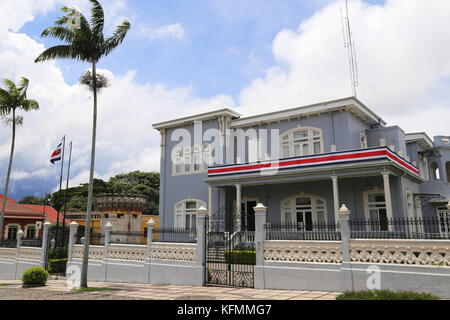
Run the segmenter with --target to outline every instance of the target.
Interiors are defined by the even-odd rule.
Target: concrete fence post
[[[350,217],[351,211],[343,204],[339,210],[340,226],[341,232],[342,252],[341,277],[341,284],[342,290],[353,290],[353,286],[350,254]]]
[[[206,255],[206,221],[208,214],[208,209],[203,206],[197,209],[197,219],[196,223],[197,233],[197,264],[200,268],[201,275],[199,275],[199,285],[203,285],[205,283],[205,279]]]
[[[264,250],[265,232],[265,228],[267,213],[267,208],[262,203],[258,203],[256,207],[254,207],[255,215],[255,238],[256,260],[256,264],[254,274],[254,283],[255,289],[265,289],[264,272]]]
[[[147,248],[146,253],[147,259],[151,259],[151,248],[153,240],[154,227],[155,223],[153,219],[150,219],[147,223]]]
[[[49,248],[49,232],[51,225],[51,223],[47,221],[43,225],[43,236],[42,240],[41,259],[41,265],[45,270],[47,267],[47,260]]]
[[[18,232],[17,231],[17,236],[16,253],[15,270],[15,277],[13,278],[17,279],[17,271],[19,262],[20,254],[20,250],[22,238],[24,234],[24,233],[20,228]]]
[[[68,254],[68,264],[72,262],[73,256],[73,250],[74,244],[75,246],[77,232],[79,224],[77,222],[73,221],[70,225],[69,228],[69,235]]]
[[[104,244],[103,259],[108,259],[108,251],[111,240],[112,223],[109,221],[105,224],[104,229],[105,230],[104,233],[105,233],[104,238]]]

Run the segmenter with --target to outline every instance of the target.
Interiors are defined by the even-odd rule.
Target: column
[[[264,250],[265,232],[265,228],[267,212],[267,208],[262,203],[258,203],[256,207],[254,207],[255,215],[255,236],[256,258],[256,263],[255,268],[254,281],[255,289],[265,289],[264,272],[263,273],[264,263]]]
[[[335,216],[335,223],[338,223],[339,221],[339,194],[338,181],[338,177],[336,176],[332,176],[333,195],[333,199]]]
[[[51,223],[47,221],[43,225],[43,238],[42,242],[41,261],[41,265],[45,270],[47,266],[47,261],[49,246],[49,240],[50,242],[49,235],[49,230],[51,226]]]
[[[155,223],[153,219],[150,219],[147,223],[147,258],[150,259],[151,259],[151,246],[153,241],[154,225]]]
[[[208,213],[208,209],[202,206],[197,209],[197,242],[197,264],[198,268],[197,281],[197,285],[202,286],[205,282],[205,276],[207,273],[205,269],[206,267],[206,251],[207,241],[206,236],[207,238],[206,227],[206,220]]]
[[[390,186],[389,179],[389,175],[391,175],[387,172],[383,172],[382,175],[383,175],[384,189],[386,205],[387,217],[388,219],[392,219],[393,217],[393,213],[392,202]]]
[[[242,199],[241,188],[241,184],[236,184],[236,213],[234,214],[235,220],[236,218],[235,224],[236,228],[234,229],[237,231],[241,231],[241,224],[242,218],[241,205]]]
[[[340,273],[341,277],[341,287],[343,291],[349,290],[353,290],[353,285],[351,265],[350,250],[350,226],[349,222],[351,213],[345,205],[344,203],[339,210],[339,218],[341,231],[342,253],[342,261]]]
[[[69,236],[68,255],[68,263],[69,265],[72,261],[73,255],[73,247],[75,244],[76,236],[79,224],[77,222],[73,221],[69,226]]]
[[[109,221],[105,224],[104,229],[105,235],[104,240],[104,244],[103,259],[107,259],[108,257],[108,251],[111,240],[112,223]]]
[[[17,271],[19,263],[20,254],[20,250],[22,238],[24,235],[24,233],[20,228],[17,233],[17,241],[16,252],[15,269],[15,275],[14,279],[18,279],[17,275]]]

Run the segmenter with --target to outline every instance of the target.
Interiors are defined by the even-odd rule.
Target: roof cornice
[[[162,129],[181,126],[187,124],[193,123],[195,121],[204,121],[216,118],[222,116],[228,116],[232,118],[239,118],[241,115],[233,110],[226,108],[222,109],[199,114],[184,117],[158,123],[152,125],[154,129],[160,130]]]

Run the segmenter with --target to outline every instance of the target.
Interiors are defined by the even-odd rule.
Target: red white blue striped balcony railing
[[[229,175],[259,173],[263,171],[280,170],[280,171],[328,165],[336,165],[350,163],[356,163],[377,160],[386,160],[399,166],[406,171],[414,175],[420,176],[419,169],[402,157],[387,147],[372,148],[322,154],[316,155],[304,156],[252,163],[214,166],[208,168],[208,177],[213,177]]]

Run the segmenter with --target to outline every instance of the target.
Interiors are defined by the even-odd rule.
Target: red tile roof
[[[47,221],[53,224],[55,224],[57,220],[57,217],[58,213],[53,207],[49,206],[45,206],[45,221]],[[44,206],[42,205],[23,205],[28,207],[30,207],[29,208],[39,212],[44,215]],[[59,222],[62,223],[63,221],[63,212],[60,212],[59,218]],[[66,224],[68,224],[72,222],[66,219]],[[66,215],[68,214],[67,212]]]
[[[24,205],[18,203],[14,200],[10,198],[7,198],[6,205],[5,216],[7,217],[20,216],[30,216],[39,218],[39,217],[43,215],[39,211]],[[3,195],[0,195],[0,201],[3,199]],[[1,207],[1,201],[0,203],[0,209]]]

